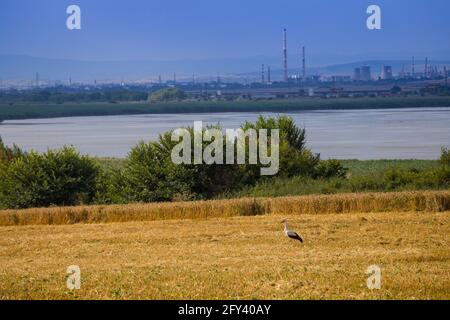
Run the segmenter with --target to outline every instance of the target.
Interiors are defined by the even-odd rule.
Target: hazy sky
[[[449,22],[450,0],[283,0],[228,0],[224,1],[208,0],[0,0],[0,54],[23,54],[41,57],[89,60],[117,60],[144,59],[163,60],[182,59],[241,58],[259,56],[279,57],[281,53],[282,28],[287,27],[290,54],[296,53],[302,44],[307,46],[310,54],[317,60],[327,60],[331,57],[340,61],[358,59],[407,59],[413,54],[417,56],[429,56],[435,59],[450,59],[450,26]],[[382,31],[369,31],[366,27],[366,9],[369,4],[378,4],[382,10]],[[82,12],[82,31],[69,31],[66,27],[66,7],[71,4],[80,5]]]

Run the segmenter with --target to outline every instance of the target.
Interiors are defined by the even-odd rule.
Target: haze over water
[[[438,159],[441,146],[450,146],[450,108],[416,108],[411,109],[346,110],[327,111],[307,111],[284,113],[294,118],[298,125],[306,128],[308,145],[315,153],[320,153],[322,158],[359,159]],[[6,121],[0,125],[0,135],[8,145],[16,144],[26,150],[44,151],[48,148],[56,148],[65,145],[73,145],[83,154],[106,157],[125,157],[131,148],[141,140],[156,140],[159,134],[169,130],[192,125],[194,121],[202,121],[206,124],[220,123],[223,128],[237,128],[246,121],[255,121],[260,113],[234,113],[189,114],[128,115],[114,116],[80,117],[45,119],[17,120]],[[277,115],[272,113],[263,113],[263,115]]]

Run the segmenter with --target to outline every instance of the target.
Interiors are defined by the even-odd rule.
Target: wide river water
[[[306,128],[308,145],[314,152],[322,154],[322,158],[356,159],[438,159],[441,146],[450,146],[450,108],[416,108],[411,109],[344,110],[328,111],[307,111],[284,113],[294,118],[298,125]],[[66,145],[73,145],[82,153],[94,156],[115,157],[125,157],[131,147],[141,140],[155,140],[159,134],[172,129],[193,125],[194,120],[210,124],[220,123],[223,128],[238,128],[245,120],[254,121],[259,113],[234,113],[185,114],[131,115],[19,120],[6,121],[0,125],[0,135],[7,144],[15,144],[24,149],[41,151]],[[270,112],[263,115],[275,115]]]

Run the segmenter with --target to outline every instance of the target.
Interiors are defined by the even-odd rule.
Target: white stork
[[[302,244],[303,243],[303,239],[295,232],[290,230],[289,229],[287,225],[287,219],[284,219],[281,223],[285,224],[284,225],[284,232],[286,236],[290,238],[295,240],[299,240]]]

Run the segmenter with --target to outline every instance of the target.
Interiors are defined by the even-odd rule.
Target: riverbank
[[[125,115],[148,114],[206,113],[235,112],[279,112],[325,110],[348,110],[414,108],[435,107],[450,107],[450,97],[429,96],[431,97],[398,97],[354,98],[323,99],[313,98],[286,100],[235,101],[197,102],[149,103],[132,102],[128,103],[91,103],[69,104],[24,104],[0,105],[0,121],[5,120],[31,119],[88,116]]]

